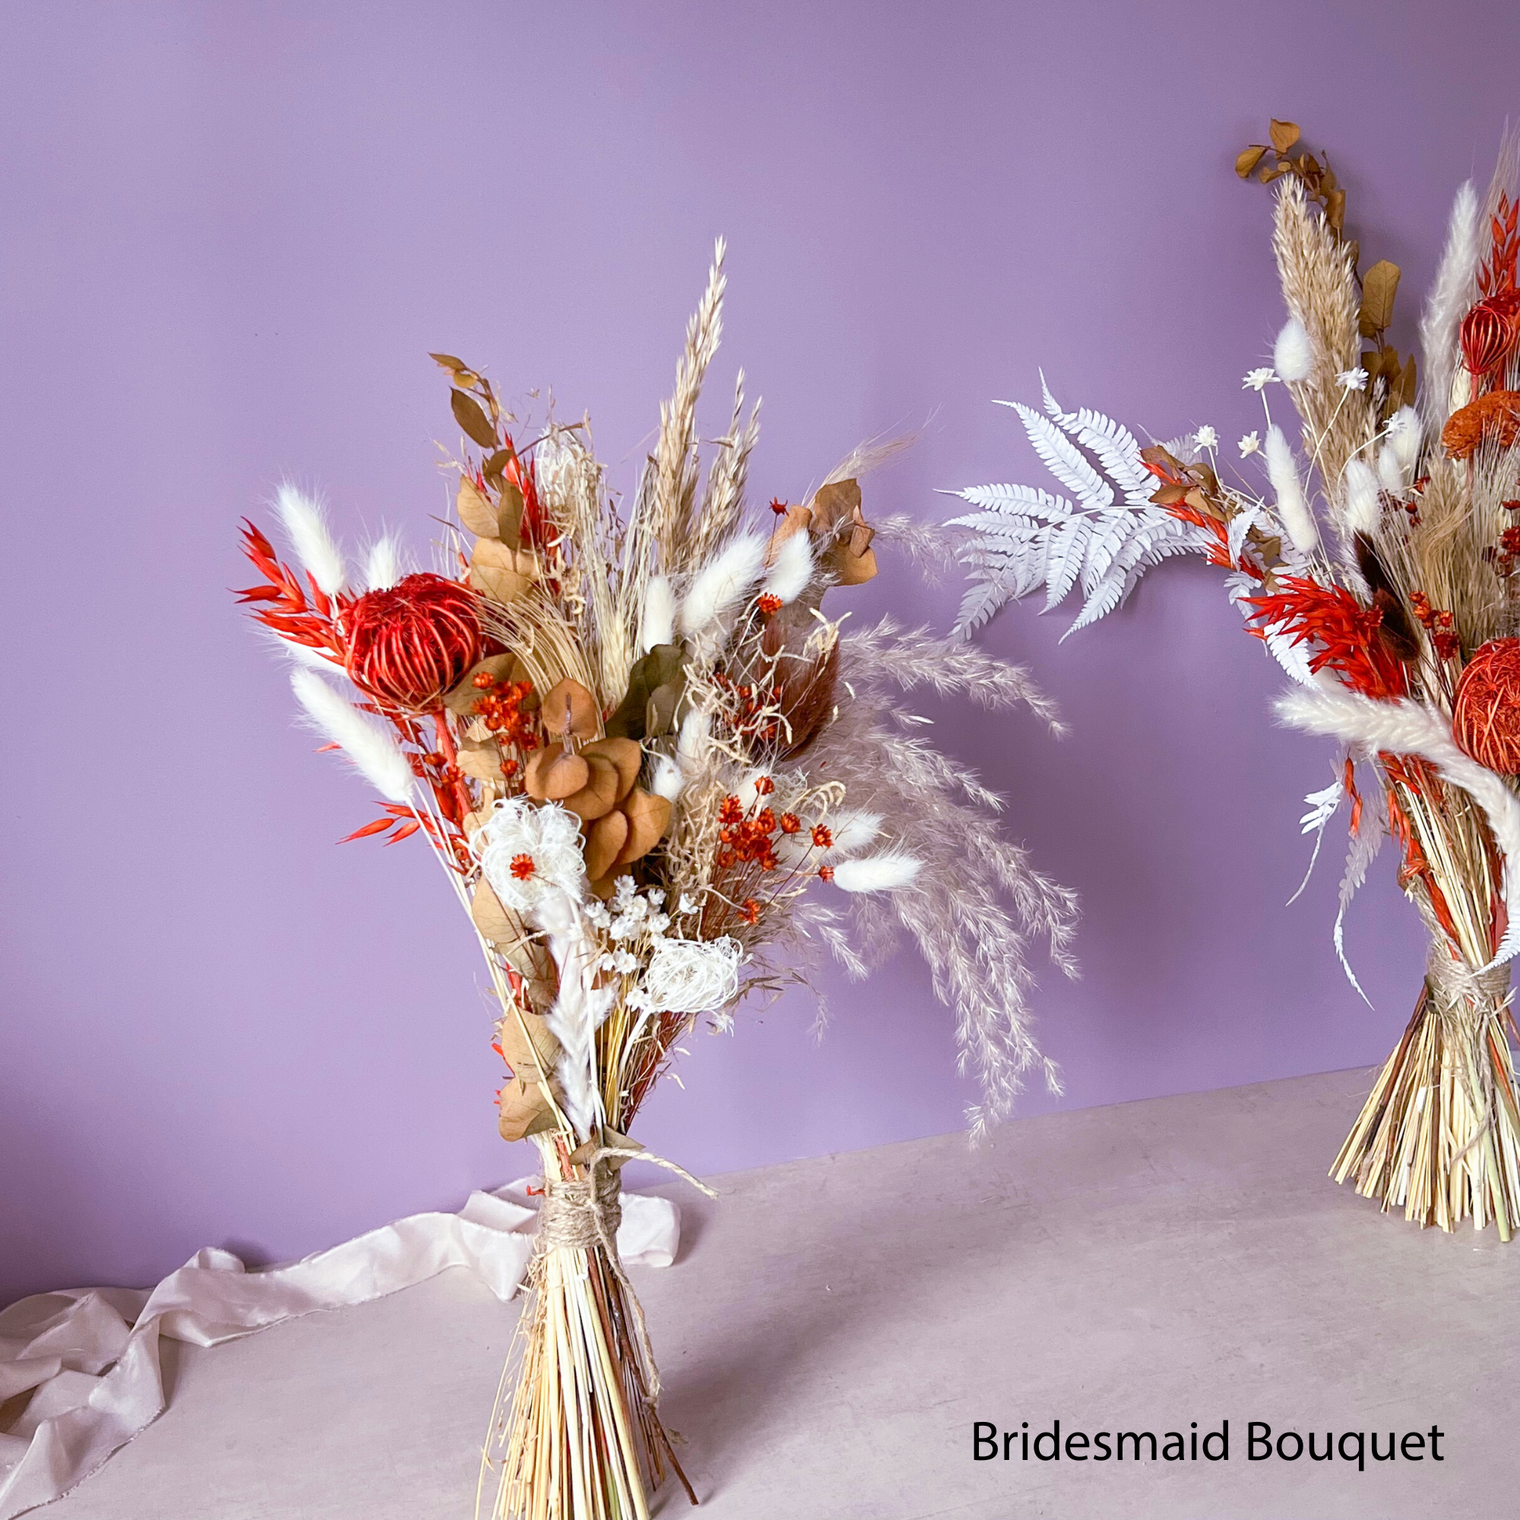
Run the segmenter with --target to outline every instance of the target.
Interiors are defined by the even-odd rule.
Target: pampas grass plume
[[[1309,336],[1303,323],[1296,317],[1290,317],[1277,336],[1274,348],[1274,367],[1283,381],[1293,383],[1307,379],[1313,367],[1313,357]]]
[[[342,554],[327,525],[321,505],[288,483],[280,486],[276,496],[276,507],[292,549],[302,565],[310,573],[322,592],[332,595],[343,589],[346,575]]]
[[[360,773],[386,800],[405,804],[413,798],[414,778],[408,759],[387,730],[358,711],[315,671],[300,666],[290,672],[290,682],[297,700],[313,727],[328,741],[337,744]]]
[[[1270,480],[1275,494],[1278,514],[1294,545],[1304,554],[1312,552],[1318,544],[1318,530],[1305,498],[1291,448],[1281,428],[1274,423],[1268,430],[1263,450]]]

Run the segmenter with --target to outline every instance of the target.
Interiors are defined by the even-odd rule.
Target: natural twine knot
[[[1453,956],[1442,941],[1432,941],[1427,962],[1427,980],[1438,1011],[1442,1013],[1465,1013],[1481,1017],[1493,1013],[1506,1000],[1511,974],[1507,964],[1474,971],[1463,959]]]
[[[586,1170],[587,1177],[574,1179],[544,1178],[544,1200],[539,1219],[538,1249],[602,1250],[611,1271],[624,1290],[633,1320],[642,1374],[651,1402],[658,1399],[661,1384],[644,1312],[621,1261],[615,1240],[621,1222],[620,1169],[626,1160],[635,1158],[655,1164],[679,1175],[711,1199],[719,1195],[676,1164],[645,1150],[627,1139],[622,1145],[582,1145],[569,1159]]]

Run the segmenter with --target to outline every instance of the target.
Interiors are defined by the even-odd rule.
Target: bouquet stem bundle
[[[1451,1231],[1470,1215],[1478,1229],[1493,1221],[1502,1240],[1509,1241],[1520,1212],[1520,1112],[1516,1103],[1515,1073],[1508,1040],[1507,967],[1481,978],[1457,967],[1439,942],[1432,945],[1430,970],[1402,1039],[1389,1059],[1330,1173],[1337,1182],[1354,1181],[1358,1195],[1379,1200],[1385,1212],[1403,1206],[1407,1220]]]
[[[492,1515],[540,1520],[586,1516],[597,1520],[648,1519],[648,1495],[656,1492],[669,1472],[676,1476],[694,1505],[697,1501],[658,1415],[659,1381],[640,1308],[617,1258],[618,1170],[607,1159],[567,1170],[591,1174],[547,1180],[538,1243],[528,1278],[529,1301],[520,1320],[514,1352],[503,1377],[481,1473],[482,1497],[491,1470],[498,1476]]]

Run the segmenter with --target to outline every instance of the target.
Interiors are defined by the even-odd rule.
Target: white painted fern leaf
[[[1091,409],[1063,413],[1040,376],[1046,416],[1020,403],[1000,403],[1016,410],[1031,444],[1056,480],[1074,495],[1075,501],[1035,487],[1007,484],[969,487],[953,493],[978,510],[950,520],[975,534],[961,555],[969,580],[956,628],[967,635],[1004,605],[1044,587],[1046,611],[1056,607],[1079,586],[1083,604],[1067,635],[1111,612],[1125,600],[1146,569],[1175,554],[1208,552],[1213,542],[1209,534],[1149,502],[1156,483],[1144,466],[1138,442],[1124,426]]]

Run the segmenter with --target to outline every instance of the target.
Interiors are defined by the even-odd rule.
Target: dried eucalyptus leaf
[[[460,358],[444,353],[431,353],[427,355],[446,371],[457,372],[466,370],[467,366]]]
[[[684,659],[681,648],[678,644],[663,644],[656,646],[634,664],[630,673],[628,689],[622,701],[605,726],[606,736],[642,739],[647,735],[649,701],[658,688],[683,680]]]
[[[1272,119],[1269,126],[1269,134],[1273,148],[1280,154],[1286,154],[1299,141],[1301,134],[1299,126],[1291,121]]]
[[[1235,171],[1240,178],[1247,179],[1256,168],[1261,159],[1268,150],[1265,145],[1252,145],[1238,155],[1235,162]]]
[[[478,403],[463,391],[456,388],[450,392],[451,408],[456,421],[463,432],[480,447],[495,450],[499,441],[494,427]]]

